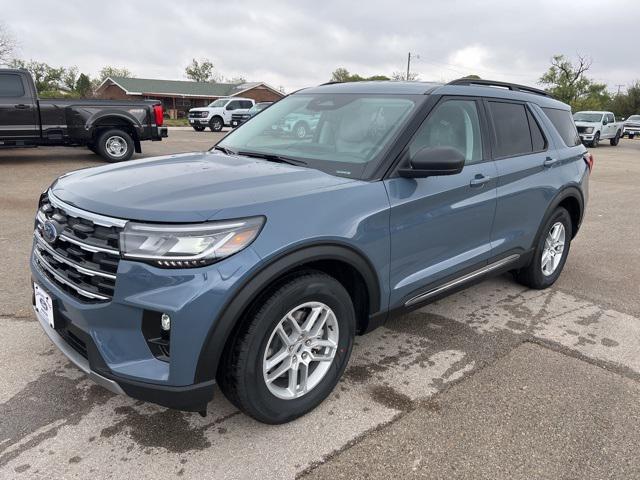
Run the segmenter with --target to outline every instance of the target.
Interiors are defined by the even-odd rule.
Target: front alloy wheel
[[[351,297],[342,284],[333,277],[314,269],[293,274],[280,281],[276,289],[262,295],[250,312],[245,315],[244,322],[227,343],[218,371],[217,380],[226,397],[242,411],[260,421],[271,424],[278,424],[290,421],[315,408],[331,393],[345,369],[352,349],[355,332],[355,313]]]
[[[269,339],[263,362],[263,378],[268,388],[276,397],[288,400],[301,397],[318,385],[330,368],[335,356],[339,338],[339,328],[337,320],[331,308],[320,302],[308,302],[296,307],[286,314],[273,331]]]

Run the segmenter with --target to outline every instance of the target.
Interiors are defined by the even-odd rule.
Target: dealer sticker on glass
[[[54,316],[52,299],[38,284],[34,283],[35,307],[38,313],[42,318],[47,320],[49,324],[52,328],[55,328]]]

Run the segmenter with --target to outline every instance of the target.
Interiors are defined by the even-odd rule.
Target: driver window
[[[409,153],[411,157],[422,148],[439,147],[450,147],[454,148],[464,155],[466,165],[477,163],[482,160],[482,147],[479,116],[476,102],[472,100],[448,100],[439,104],[422,125],[413,139],[409,147]]]

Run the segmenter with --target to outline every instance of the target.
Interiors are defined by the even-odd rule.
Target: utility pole
[[[410,53],[409,51],[407,59],[407,66],[406,81],[409,81],[410,77],[410,66],[412,57],[415,58],[420,58],[419,55]]]
[[[617,96],[621,94],[620,93],[621,87],[625,86],[621,84],[618,84],[617,87]]]

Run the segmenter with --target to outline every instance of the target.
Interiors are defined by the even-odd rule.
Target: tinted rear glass
[[[532,141],[530,133],[526,107],[521,104],[494,102],[489,102],[491,112],[495,129],[496,141],[496,156],[501,157],[522,155],[533,151]]]
[[[570,111],[550,108],[542,108],[542,109],[552,123],[567,146],[576,146],[581,144],[581,142],[572,116]]]
[[[0,97],[20,97],[24,96],[24,90],[23,86],[22,81],[19,75],[11,74],[0,74]]]

